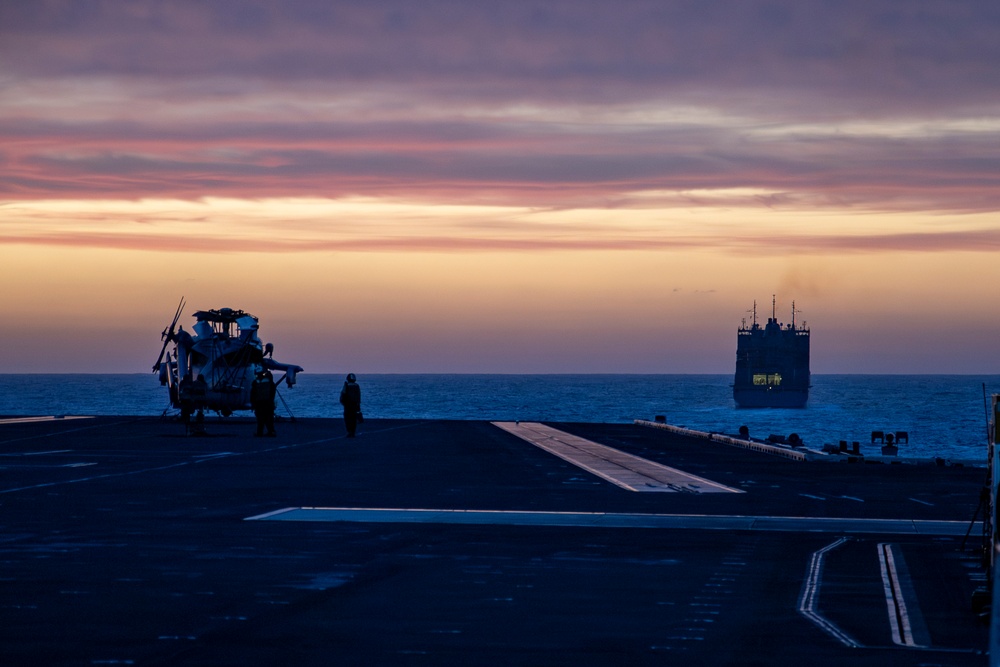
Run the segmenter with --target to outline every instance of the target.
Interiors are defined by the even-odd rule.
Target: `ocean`
[[[740,409],[735,407],[731,390],[732,375],[507,375],[359,374],[365,416],[371,418],[552,421],[624,423],[663,415],[668,423],[700,430],[735,434],[745,424],[754,437],[797,433],[809,447],[821,448],[824,443],[858,442],[871,453],[871,431],[908,431],[910,443],[900,446],[900,455],[986,462],[987,416],[983,393],[1000,392],[1000,376],[900,375],[813,375],[808,407],[801,409]],[[160,416],[168,409],[167,394],[155,375],[135,374],[8,374],[0,375],[0,416],[105,415]],[[278,414],[285,417],[339,417],[338,394],[344,378],[340,375],[302,373],[295,388],[280,387]]]

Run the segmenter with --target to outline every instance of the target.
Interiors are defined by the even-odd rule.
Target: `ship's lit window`
[[[753,384],[757,386],[780,386],[783,377],[779,374],[753,374]]]

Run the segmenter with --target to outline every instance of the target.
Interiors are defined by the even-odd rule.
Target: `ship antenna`
[[[795,303],[793,299],[792,304],[792,328],[794,331],[795,327]]]
[[[776,320],[776,314],[775,310],[776,304],[776,295],[772,294],[772,320]]]
[[[753,325],[755,329],[757,325],[757,307],[756,300],[754,300],[753,305]]]

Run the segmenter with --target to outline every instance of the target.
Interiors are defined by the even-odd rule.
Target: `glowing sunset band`
[[[810,210],[796,207],[777,210],[748,205],[744,191],[699,192],[697,205],[678,205],[685,193],[674,193],[672,205],[655,208],[648,207],[552,209],[506,206],[476,206],[362,197],[338,199],[308,198],[165,200],[72,200],[24,201],[3,205],[4,221],[0,228],[0,244],[197,252],[435,251],[576,250],[663,250],[708,249],[724,252],[786,253],[791,252],[827,254],[888,251],[993,251],[1000,247],[1000,230],[991,214],[959,215]],[[664,204],[665,192],[648,193]]]

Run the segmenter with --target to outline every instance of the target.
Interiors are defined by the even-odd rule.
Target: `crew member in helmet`
[[[252,384],[250,396],[251,406],[256,417],[256,437],[263,436],[266,429],[268,436],[272,437],[276,436],[274,422],[276,387],[272,374],[267,369],[259,370]]]
[[[362,419],[361,406],[361,390],[357,383],[355,373],[348,374],[340,395],[340,402],[343,407],[345,424],[347,432],[347,437],[351,438],[355,437],[358,422]]]

